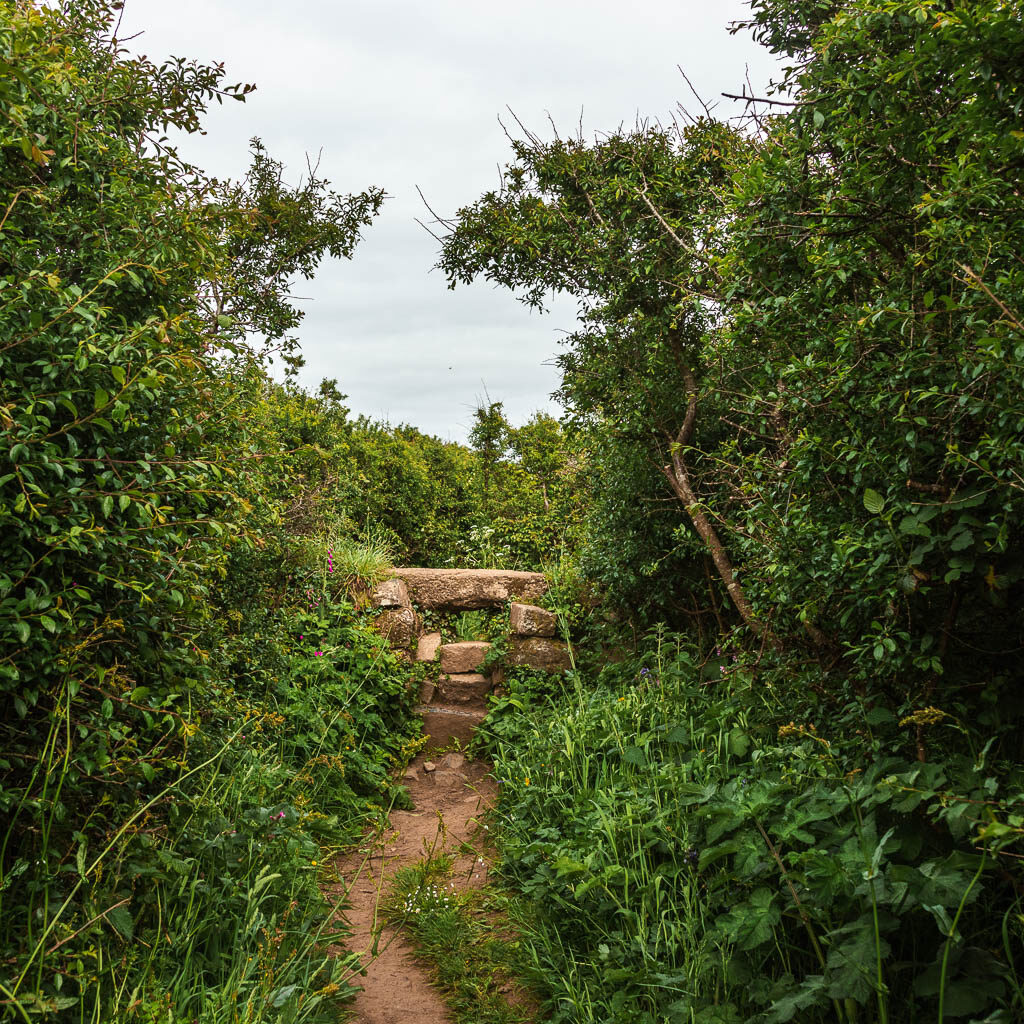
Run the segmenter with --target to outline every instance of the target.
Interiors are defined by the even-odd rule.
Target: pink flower
[[[323,652],[319,650],[318,650],[314,652],[314,656],[323,656]]]

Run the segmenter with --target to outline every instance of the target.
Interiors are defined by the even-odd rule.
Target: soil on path
[[[418,757],[410,766],[403,780],[415,805],[412,811],[392,811],[390,829],[338,861],[339,875],[349,890],[350,907],[345,915],[353,931],[350,946],[368,966],[365,977],[354,980],[363,987],[351,1006],[354,1024],[452,1024],[452,1016],[400,931],[384,926],[377,909],[396,870],[422,860],[428,851],[450,854],[454,863],[454,881],[459,888],[480,887],[486,880],[491,858],[482,838],[481,816],[497,799],[497,786],[484,763],[467,761],[461,753]],[[369,960],[376,939],[379,956]]]

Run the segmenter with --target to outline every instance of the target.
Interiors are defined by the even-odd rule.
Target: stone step
[[[494,681],[491,677],[476,673],[459,673],[448,675],[441,675],[438,680],[430,679],[423,680],[420,686],[419,699],[421,705],[445,705],[462,707],[466,709],[487,710],[487,695],[494,690]]]
[[[485,642],[468,641],[440,645],[440,668],[443,673],[472,673],[477,671],[482,665],[490,649],[491,645]]]
[[[467,610],[501,606],[512,597],[535,601],[548,590],[548,582],[542,573],[499,570],[456,569],[437,569],[413,567],[399,567],[394,569],[395,576],[405,582],[413,602],[424,608],[446,608],[454,610]]]
[[[434,632],[420,636],[417,646],[416,660],[420,662],[432,662],[435,658],[436,654],[442,643],[442,636],[440,632]]]
[[[436,687],[432,702],[467,707],[474,707],[484,711],[487,707],[486,696],[492,691],[492,683],[490,677],[477,673],[454,673],[446,675],[442,674]]]
[[[447,746],[454,738],[463,749],[468,745],[476,729],[486,716],[484,711],[441,705],[420,706],[417,710],[423,717],[424,731],[428,738],[424,750],[428,752]]]
[[[555,614],[539,607],[523,603],[513,602],[510,608],[510,629],[513,634],[520,636],[555,637],[557,632],[557,618]]]
[[[523,666],[547,672],[559,672],[567,670],[572,666],[567,643],[557,639],[533,636],[535,637],[513,637],[506,658],[507,664],[511,666]]]

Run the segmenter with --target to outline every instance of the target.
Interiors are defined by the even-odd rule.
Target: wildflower
[[[318,864],[317,860],[312,860],[311,863],[312,866],[317,866]]]
[[[314,652],[314,656],[323,656],[323,652],[320,650],[318,650]]]
[[[943,711],[933,706],[928,706],[914,712],[910,715],[899,721],[900,728],[911,724],[918,725],[933,725],[939,723],[944,718],[949,716]]]
[[[530,778],[528,777],[524,777],[524,781],[526,786],[530,786]]]

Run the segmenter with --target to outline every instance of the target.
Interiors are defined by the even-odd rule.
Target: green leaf
[[[134,922],[130,913],[126,906],[119,906],[109,911],[106,916],[107,919],[124,939],[130,940],[133,936],[134,932]]]
[[[714,846],[704,848],[699,852],[698,867],[702,871],[724,857],[737,853],[741,848],[741,843],[735,840],[729,840]]]
[[[126,373],[125,369],[119,366],[111,366],[111,375],[119,385],[124,386],[126,379]]]
[[[107,391],[106,391],[101,388],[97,388],[94,393],[94,411],[98,411],[108,405],[110,401],[110,397]]]
[[[955,535],[949,544],[952,551],[960,551],[964,550],[972,545],[974,541],[973,533],[969,530],[965,529]]]
[[[647,764],[647,759],[644,750],[636,746],[628,746],[623,753],[622,758],[625,763],[632,764],[638,766],[643,766]]]
[[[876,726],[890,724],[896,722],[896,717],[891,711],[884,707],[876,706],[868,711],[865,716],[865,720],[869,726]]]
[[[31,631],[29,623],[24,620],[16,620],[14,624],[17,633],[21,642],[23,643],[28,641]]]
[[[885,506],[885,500],[880,493],[870,488],[864,490],[863,501],[865,509],[873,515],[881,514]]]
[[[727,914],[720,916],[716,922],[717,928],[740,949],[752,949],[772,940],[775,926],[781,921],[781,912],[774,902],[772,892],[766,887],[760,887],[751,894],[747,901],[738,902]]]
[[[825,122],[825,116],[823,112],[817,109],[815,109],[813,113],[813,121],[815,128],[821,129]]]
[[[728,750],[731,755],[742,758],[747,754],[751,744],[750,738],[744,730],[736,726],[729,734],[728,743]]]

